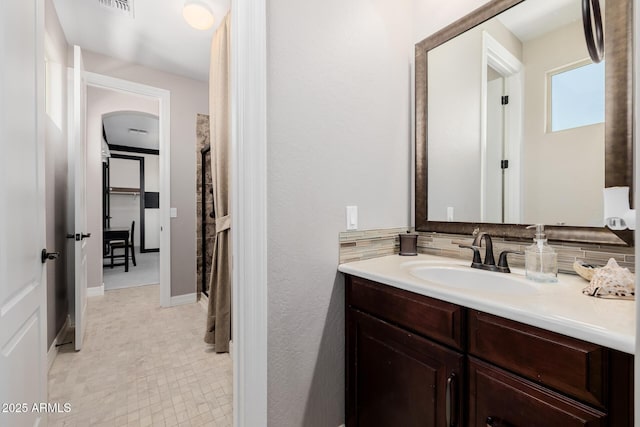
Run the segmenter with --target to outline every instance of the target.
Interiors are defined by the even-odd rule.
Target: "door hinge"
[[[500,165],[501,169],[507,169],[509,166],[509,161],[507,160],[501,160]]]
[[[501,96],[501,105],[507,105],[509,102],[509,96],[507,95],[503,96]]]

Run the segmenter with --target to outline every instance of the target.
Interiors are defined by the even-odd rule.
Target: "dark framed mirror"
[[[633,246],[633,231],[614,231],[604,227],[602,192],[604,187],[629,186],[633,195],[633,115],[632,0],[601,1],[605,32],[605,57],[600,64],[591,63],[585,41],[579,0],[494,0],[417,44],[415,50],[416,130],[415,222],[417,231],[469,234],[478,228],[495,236],[518,239],[531,238],[531,232],[524,227],[533,223],[544,223],[549,240]]]

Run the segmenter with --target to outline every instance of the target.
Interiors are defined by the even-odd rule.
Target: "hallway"
[[[164,309],[159,307],[159,285],[151,285],[133,288],[107,291],[103,297],[90,298],[88,304],[88,326],[83,350],[76,353],[71,344],[62,346],[49,374],[49,402],[70,403],[72,412],[49,415],[50,426],[232,426],[232,361],[228,354],[216,354],[203,343],[206,311],[200,304],[190,304]]]

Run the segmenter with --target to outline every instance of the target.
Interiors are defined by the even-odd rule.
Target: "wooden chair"
[[[124,241],[114,241],[110,242],[110,251],[111,269],[114,265],[114,258],[125,258],[127,250],[125,250],[127,246],[134,266],[136,266],[135,252],[134,247],[135,225],[135,219],[131,225],[131,229],[128,242]],[[114,253],[116,249],[123,249],[123,255],[115,255]]]

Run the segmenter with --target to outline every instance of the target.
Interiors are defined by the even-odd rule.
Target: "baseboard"
[[[160,284],[156,281],[149,283],[128,284],[124,285],[120,285],[105,287],[105,291],[110,290],[126,289],[138,287],[155,285],[159,285]]]
[[[197,303],[197,294],[195,293],[190,293],[192,294],[188,294],[176,296],[172,296],[170,299],[170,306],[175,306],[193,303]]]
[[[101,286],[91,287],[87,287],[87,297],[103,296],[104,294],[104,282]]]
[[[50,370],[56,357],[58,353],[58,344],[62,344],[67,332],[68,328],[70,324],[70,315],[68,315],[65,322],[56,336],[53,341],[47,353],[48,370]]]

